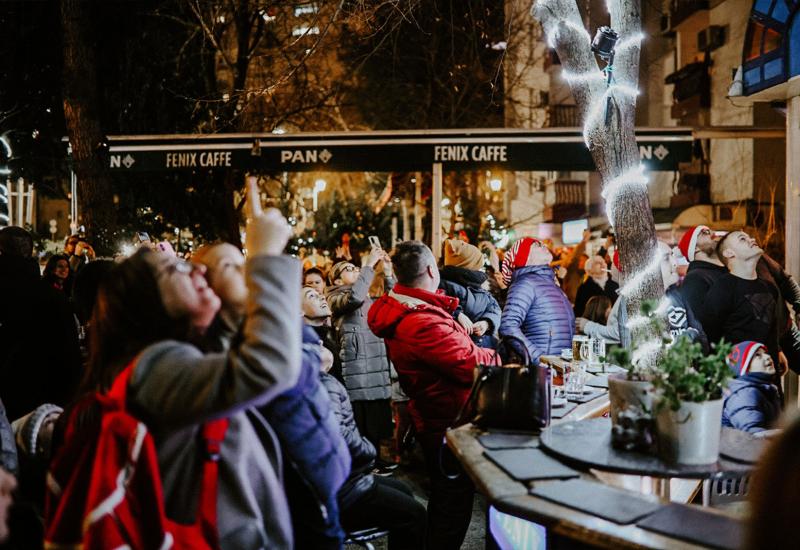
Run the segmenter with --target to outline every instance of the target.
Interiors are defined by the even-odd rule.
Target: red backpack
[[[104,394],[97,394],[86,400],[85,405],[98,404],[101,411],[100,429],[90,430],[76,428],[76,415],[85,410],[84,406],[76,407],[68,420],[64,443],[53,458],[47,476],[45,515],[45,548],[87,550],[125,547],[132,549],[214,549],[219,548],[217,526],[217,461],[228,423],[226,419],[207,422],[202,429],[206,457],[195,524],[188,525],[175,523],[166,517],[161,479],[154,442],[145,425],[125,410],[126,392],[133,366],[132,362],[115,380],[110,391]]]

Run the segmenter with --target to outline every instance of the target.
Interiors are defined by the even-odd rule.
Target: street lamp
[[[318,208],[318,194],[326,189],[327,184],[326,180],[322,179],[317,179],[315,182],[313,192],[313,210],[316,212]]]

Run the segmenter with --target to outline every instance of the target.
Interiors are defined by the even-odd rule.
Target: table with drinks
[[[742,534],[742,524],[736,518],[708,508],[670,502],[668,493],[645,494],[653,488],[632,486],[630,481],[648,479],[617,475],[625,472],[624,468],[604,472],[600,460],[593,463],[570,459],[572,448],[578,449],[577,455],[603,455],[601,446],[610,447],[598,434],[598,430],[610,432],[609,407],[607,375],[623,369],[604,363],[605,351],[594,342],[578,338],[572,350],[564,350],[560,356],[542,356],[539,363],[552,369],[553,388],[550,426],[538,434],[478,428],[470,424],[449,431],[446,438],[449,447],[487,501],[487,548],[552,548],[582,545],[610,548],[733,548]],[[629,456],[631,472],[641,476],[660,475],[658,471],[648,471],[656,463],[642,456],[641,465],[634,454]],[[731,465],[721,464],[704,471],[690,472],[695,478],[712,477]],[[689,501],[693,494],[673,495],[673,500]],[[574,442],[564,441],[574,429],[578,428]],[[686,482],[697,488],[700,482]]]

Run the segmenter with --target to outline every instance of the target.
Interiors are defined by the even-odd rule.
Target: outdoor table
[[[529,490],[563,482],[555,480],[524,482],[514,479],[485,455],[486,448],[477,439],[482,435],[496,431],[483,431],[471,424],[448,431],[446,439],[448,445],[474,483],[477,490],[485,496],[489,504],[487,536],[493,537],[496,529],[504,528],[506,533],[514,533],[521,538],[516,541],[520,547],[531,547],[532,541],[546,537],[548,547],[571,547],[576,543],[608,548],[703,548],[707,547],[638,527],[635,523],[621,524],[531,494]],[[603,423],[609,433],[608,419],[601,418],[608,410],[608,394],[579,405],[562,419],[553,420],[551,426],[543,435],[550,433],[549,443],[557,447],[556,437],[560,428],[582,421],[591,425]],[[598,477],[587,471],[579,471],[580,479],[597,481]],[[631,493],[631,496],[660,501],[656,496]],[[728,462],[722,462],[716,472],[728,471]],[[539,447],[546,452],[552,452],[541,438]],[[711,509],[710,513],[719,516],[717,511]],[[738,465],[730,465],[732,471]]]
[[[615,473],[653,477],[661,481],[657,486],[662,497],[669,499],[669,478],[696,479],[711,479],[731,474],[744,474],[751,470],[757,457],[742,456],[742,432],[728,428],[722,428],[721,445],[722,454],[716,463],[705,465],[685,465],[669,464],[656,456],[642,453],[621,451],[613,448],[611,444],[611,425],[609,419],[601,418],[556,424],[542,431],[540,438],[541,446],[551,454],[564,461],[582,468],[591,468]],[[734,449],[740,450],[737,460],[729,460],[725,455],[726,450],[732,454]]]

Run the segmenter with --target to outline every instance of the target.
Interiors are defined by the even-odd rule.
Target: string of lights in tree
[[[621,100],[634,100],[640,91],[634,84],[616,81],[614,70],[614,60],[617,55],[632,47],[639,45],[644,38],[643,34],[638,32],[627,36],[621,36],[614,29],[605,26],[598,28],[593,40],[583,25],[568,18],[569,14],[559,6],[557,0],[537,0],[533,10],[546,9],[553,17],[546,20],[540,17],[545,27],[548,46],[555,49],[559,41],[566,39],[577,40],[577,44],[584,44],[606,64],[601,70],[591,70],[579,73],[564,70],[561,75],[573,88],[577,85],[585,85],[589,99],[584,115],[583,136],[586,146],[590,148],[598,140],[607,136],[605,129],[611,124],[615,106]],[[606,182],[602,192],[609,221],[613,227],[620,202],[629,191],[646,190],[648,182],[644,166],[640,164],[626,168],[617,176]],[[620,290],[620,294],[629,298],[638,294],[653,275],[659,272],[662,256],[657,247],[650,261],[638,272],[630,274]],[[633,356],[634,363],[652,357],[660,348],[661,340],[653,339],[642,344]],[[648,322],[648,317],[637,315],[631,318],[627,325],[630,330],[644,328]],[[606,0],[609,13],[620,13],[620,0]],[[656,314],[663,314],[669,302],[664,297],[656,310]],[[604,90],[599,88],[604,83]]]
[[[4,225],[8,224],[10,220],[8,214],[9,193],[8,190],[7,181],[5,177],[11,174],[11,170],[6,166],[0,166],[0,194],[0,225]],[[0,143],[3,147],[6,159],[10,160],[12,156],[12,149],[8,139],[4,136],[0,136]]]

